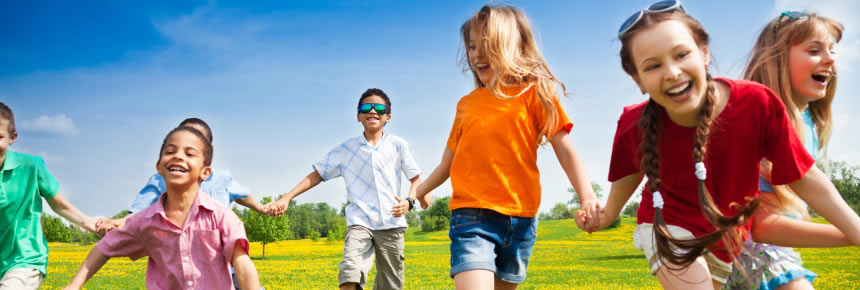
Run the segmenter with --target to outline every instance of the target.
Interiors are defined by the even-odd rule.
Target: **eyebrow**
[[[682,48],[686,49],[687,47],[683,44],[678,44],[670,49],[669,51],[673,54],[680,48]],[[650,57],[641,61],[638,65],[640,65],[640,66],[644,64],[648,61],[657,58],[661,58],[659,57]]]

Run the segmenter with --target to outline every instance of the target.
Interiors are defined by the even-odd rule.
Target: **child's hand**
[[[280,200],[267,204],[268,208],[267,212],[271,216],[279,216],[283,214],[287,209],[290,202],[290,200]]]
[[[399,203],[392,208],[392,213],[394,217],[399,217],[405,214],[409,209],[409,203],[408,201],[397,196],[395,196],[395,198],[398,202]]]
[[[586,227],[582,229],[590,233],[600,230],[602,227],[601,223],[602,219],[601,219],[603,211],[602,207],[597,199],[592,199],[582,202],[580,210],[577,213],[577,217],[584,217],[583,225]]]
[[[432,202],[433,199],[431,195],[429,193],[417,199],[419,202],[422,209],[427,209]]]
[[[105,236],[109,232],[115,229],[123,226],[123,224],[120,220],[116,220],[104,218],[100,218],[95,222],[94,229],[96,230],[93,232],[101,236]]]

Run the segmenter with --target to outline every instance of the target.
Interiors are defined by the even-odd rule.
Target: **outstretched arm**
[[[852,244],[860,246],[860,218],[847,204],[842,198],[835,187],[819,169],[813,166],[801,179],[790,184],[791,189],[813,209],[842,232]],[[796,242],[800,243],[804,237],[792,237],[782,233],[778,233],[784,238],[788,238]]]
[[[78,271],[74,277],[64,289],[80,289],[107,261],[109,258],[101,253],[96,247],[93,247]]]
[[[314,187],[323,181],[321,175],[317,171],[313,171],[304,178],[288,192],[282,196],[279,200],[270,204],[269,207],[269,213],[272,215],[280,215],[286,210],[290,203],[293,198]]]
[[[96,218],[85,215],[58,193],[54,197],[45,199],[54,212],[55,212],[67,220],[93,233],[98,233],[95,226],[98,219]]]
[[[436,188],[446,181],[450,176],[450,169],[454,156],[454,152],[452,151],[446,146],[441,160],[439,164],[427,178],[427,179],[419,184],[416,189],[416,197],[423,202],[429,202],[430,197],[429,192]]]
[[[845,235],[834,226],[829,224],[822,224],[804,221],[792,218],[779,214],[777,209],[772,206],[761,206],[754,214],[751,231],[753,240],[757,242],[792,247],[833,247],[848,246],[852,245]],[[760,194],[763,205],[771,204],[775,205],[779,204],[778,198],[775,194],[769,193]]]
[[[258,274],[253,263],[243,247],[239,245],[237,240],[237,242],[233,249],[232,265],[235,270],[236,277],[239,283],[241,289],[261,289]]]
[[[243,206],[255,211],[261,214],[268,215],[268,207],[260,203],[251,196],[249,196],[242,198],[235,199],[236,203]]]
[[[579,197],[580,203],[580,211],[585,213],[586,220],[593,220],[599,225],[599,213],[601,207],[592,187],[582,160],[575,149],[568,135],[567,131],[561,130],[551,138],[550,142],[558,159],[570,182]]]

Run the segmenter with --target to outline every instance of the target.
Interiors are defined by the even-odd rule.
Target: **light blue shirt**
[[[209,178],[201,183],[200,190],[208,194],[213,198],[228,207],[235,200],[241,198],[249,197],[249,190],[234,180],[230,172],[226,170],[215,170]],[[135,213],[143,210],[156,202],[162,193],[166,192],[166,186],[163,177],[158,174],[154,174],[136,197],[129,209],[129,213]]]
[[[420,170],[406,141],[399,137],[384,133],[382,139],[374,146],[369,143],[363,135],[348,140],[333,149],[320,161],[312,165],[324,181],[343,176],[347,191],[347,198],[349,202],[345,209],[346,218],[348,226],[359,225],[375,230],[403,227],[407,227],[406,219],[402,216],[397,218],[393,217],[391,210],[397,203],[395,196],[400,196],[401,180],[401,171],[409,180],[420,174]],[[402,200],[407,197],[401,196]]]
[[[812,159],[818,160],[819,156],[819,141],[817,133],[815,129],[815,125],[807,108],[801,114],[802,121],[804,129],[804,146],[809,154],[814,158]],[[762,177],[760,177],[760,190],[766,192],[775,192],[775,191],[772,185]]]

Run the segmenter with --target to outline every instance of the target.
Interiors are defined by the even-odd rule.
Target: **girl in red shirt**
[[[749,228],[749,218],[758,205],[759,162],[763,157],[773,162],[772,184],[788,184],[813,208],[846,234],[853,243],[860,245],[860,220],[847,205],[821,171],[813,166],[814,161],[798,139],[783,105],[772,91],[755,82],[711,78],[707,70],[710,59],[707,34],[699,23],[684,12],[679,1],[661,1],[629,18],[620,29],[622,67],[634,80],[642,92],[649,94],[649,100],[626,108],[619,120],[613,148],[609,179],[612,183],[605,210],[597,222],[581,214],[576,217],[578,225],[587,230],[603,229],[618,216],[622,208],[644,177],[648,178],[637,217],[638,226],[634,234],[634,243],[648,257],[651,273],[657,276],[664,288],[709,289],[721,287],[732,268],[730,264]]]

